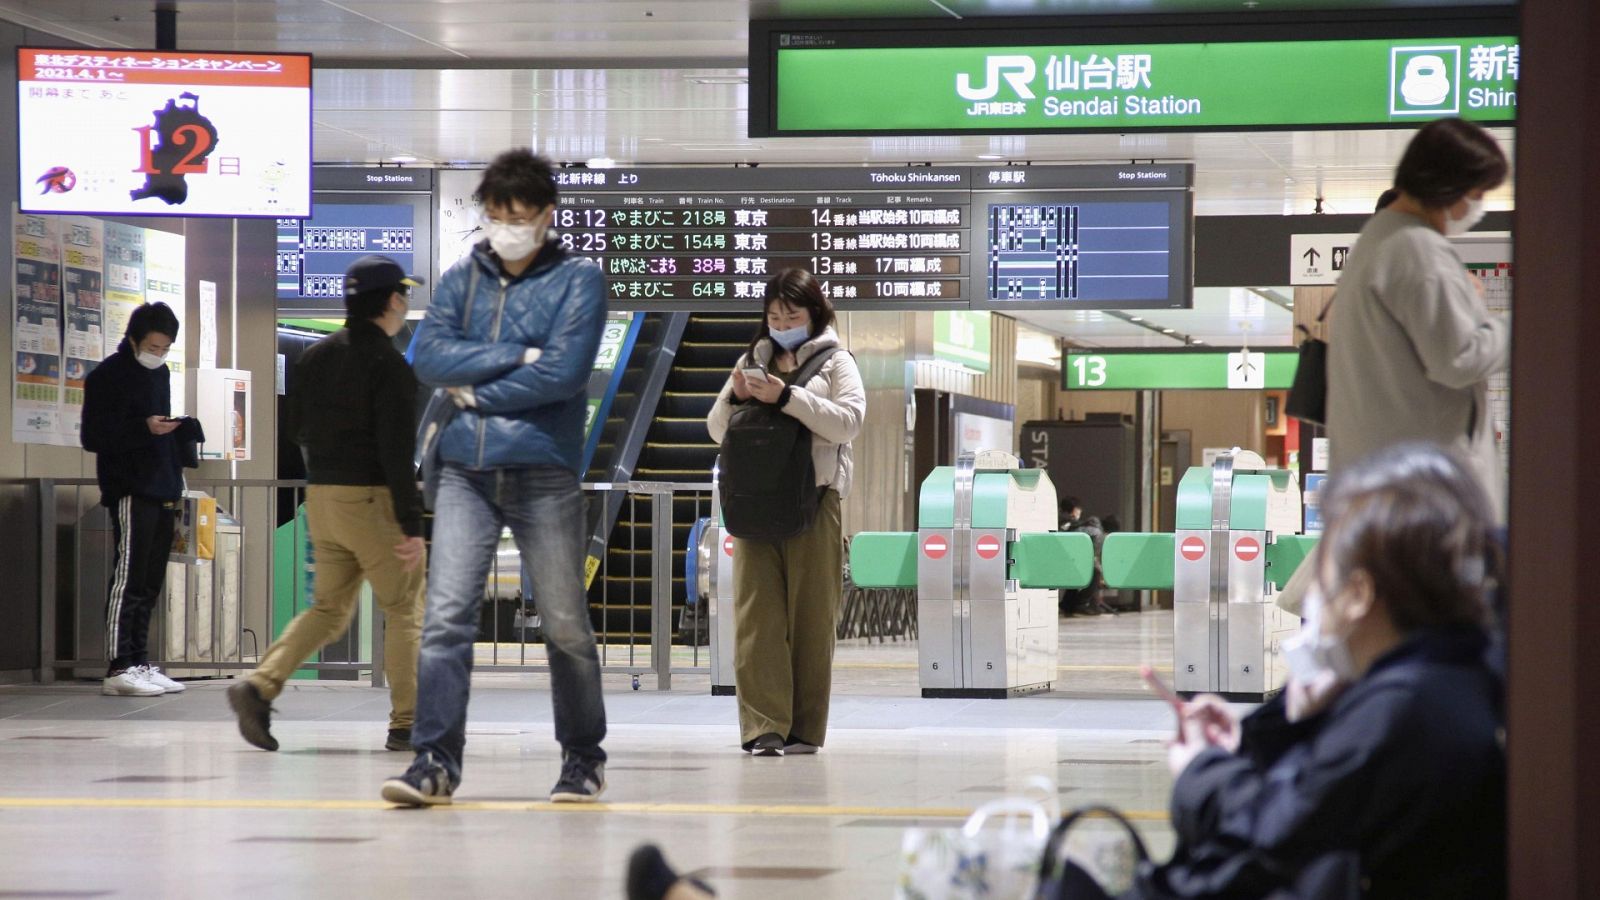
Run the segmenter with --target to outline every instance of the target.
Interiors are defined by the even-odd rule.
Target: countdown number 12
[[[208,172],[208,161],[192,162],[198,157],[202,156],[210,149],[212,138],[207,130],[195,124],[185,124],[173,131],[172,142],[179,147],[191,145],[188,153],[166,173],[156,169],[153,160],[153,151],[151,137],[154,126],[144,126],[133,129],[141,134],[141,166],[133,171],[144,174],[171,175],[203,174]]]

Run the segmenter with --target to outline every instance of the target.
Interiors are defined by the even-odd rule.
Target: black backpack
[[[812,434],[801,422],[769,404],[751,400],[741,403],[733,413],[721,445],[720,499],[726,530],[735,537],[750,540],[779,541],[802,535],[812,527],[820,497],[812,455]],[[838,347],[819,349],[794,375],[789,384],[803,386],[815,376]]]

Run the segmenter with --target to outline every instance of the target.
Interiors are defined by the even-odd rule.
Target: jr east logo
[[[957,73],[956,78],[956,91],[960,97],[973,102],[967,113],[973,116],[1013,115],[1026,114],[1028,105],[1022,101],[1036,98],[1031,86],[1037,72],[1035,60],[1031,56],[1015,55],[987,55],[982,85],[974,87],[970,73]],[[1016,96],[1016,100],[995,100],[1002,90],[1002,84],[1009,86],[1010,92]]]

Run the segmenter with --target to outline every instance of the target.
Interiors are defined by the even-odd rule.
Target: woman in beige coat
[[[735,674],[743,749],[761,756],[814,753],[825,741],[831,686],[831,669],[843,570],[840,501],[850,490],[852,474],[851,443],[860,431],[865,412],[865,397],[859,370],[848,352],[834,352],[807,384],[789,384],[793,374],[815,354],[838,345],[833,308],[810,272],[789,268],[766,284],[764,321],[721,392],[706,422],[712,439],[721,444],[735,407],[751,400],[775,405],[811,431],[813,462],[821,497],[812,528],[804,534],[778,542],[734,539]],[[758,364],[766,375],[747,379],[743,370]]]

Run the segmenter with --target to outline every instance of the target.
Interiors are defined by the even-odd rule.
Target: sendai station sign
[[[1050,131],[1081,130],[1363,127],[1412,124],[1457,115],[1489,125],[1515,121],[1521,44],[1513,36],[1057,45],[864,47],[801,41],[778,34],[772,90],[776,134]]]

